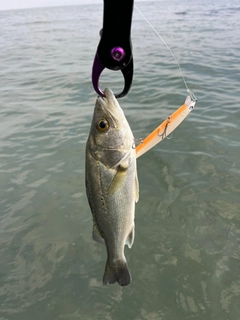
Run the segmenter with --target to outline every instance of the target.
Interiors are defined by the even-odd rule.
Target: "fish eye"
[[[99,132],[102,133],[107,132],[109,128],[109,122],[105,119],[100,119],[98,122],[96,127]]]

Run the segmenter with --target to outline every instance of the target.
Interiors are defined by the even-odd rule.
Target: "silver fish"
[[[130,249],[134,241],[134,226],[135,204],[138,200],[138,182],[136,164],[136,153],[134,147],[134,138],[130,127],[118,102],[110,89],[106,88],[104,92],[106,97],[98,97],[96,103],[89,136],[86,147],[86,190],[89,203],[93,217],[93,231],[92,235],[94,240],[105,244],[107,249],[107,259],[103,281],[104,285],[117,282],[122,286],[128,285],[131,281],[131,276],[124,253],[124,247],[126,243]]]

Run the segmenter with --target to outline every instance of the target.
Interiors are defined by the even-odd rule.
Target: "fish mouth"
[[[112,90],[108,88],[105,88],[104,91],[105,97],[106,95],[107,100],[109,100],[109,102],[113,102],[113,103],[117,101],[117,99],[116,99],[114,94]]]
[[[123,115],[123,112],[120,106],[111,89],[107,88],[105,88],[104,91],[105,97],[98,96],[98,102],[100,105],[104,110],[112,119],[116,124],[116,126],[119,122],[119,119],[121,119]]]

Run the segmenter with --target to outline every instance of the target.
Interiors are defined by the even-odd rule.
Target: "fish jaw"
[[[104,91],[105,97],[98,97],[96,105],[97,104],[98,104],[103,108],[107,109],[115,119],[117,122],[121,123],[125,118],[123,111],[113,93],[111,89],[107,88],[106,87]]]

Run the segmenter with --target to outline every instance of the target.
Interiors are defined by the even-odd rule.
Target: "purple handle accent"
[[[101,62],[98,56],[98,54],[96,54],[94,60],[92,68],[92,83],[95,90],[98,95],[102,97],[106,97],[103,91],[100,89],[99,84],[99,79],[102,72],[105,68],[105,67]],[[133,75],[133,59],[131,59],[128,65],[123,69],[121,71],[124,77],[125,82],[123,91],[120,93],[115,95],[116,98],[120,98],[126,95],[130,89],[131,87]],[[123,49],[123,54],[125,54],[124,51]],[[118,51],[119,47],[117,47]]]
[[[111,55],[113,59],[117,61],[121,61],[124,57],[125,56],[125,52],[123,48],[119,47],[114,47],[111,51]]]
[[[102,72],[105,68],[103,64],[100,61],[96,53],[94,60],[92,70],[92,83],[95,90],[100,96],[105,97],[105,96],[104,92],[100,89],[99,84],[99,78]]]

